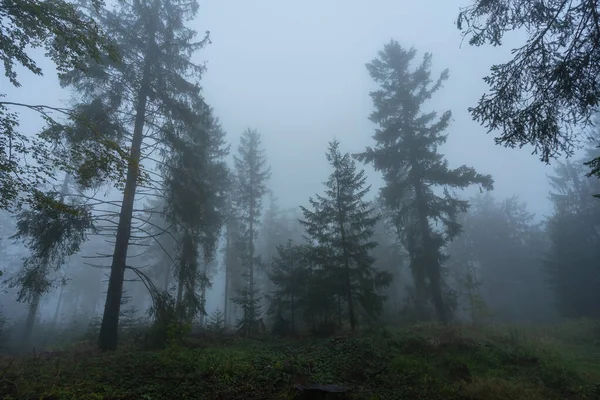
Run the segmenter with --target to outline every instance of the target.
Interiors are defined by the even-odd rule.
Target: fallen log
[[[293,387],[299,392],[295,399],[345,399],[349,398],[347,394],[349,390],[346,386],[342,385],[328,384],[329,385],[315,384],[298,384]]]

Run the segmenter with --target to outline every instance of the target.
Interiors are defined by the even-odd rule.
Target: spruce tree
[[[199,80],[204,67],[195,64],[189,59],[193,53],[204,46],[208,39],[193,41],[197,32],[185,26],[185,22],[193,18],[197,14],[198,5],[196,1],[171,0],[163,1],[153,0],[144,2],[127,0],[116,3],[114,7],[102,9],[97,15],[97,20],[104,30],[112,32],[121,55],[121,62],[92,65],[84,74],[77,70],[62,75],[61,83],[76,90],[84,102],[100,101],[123,125],[127,132],[125,137],[130,139],[130,151],[108,287],[104,313],[98,341],[101,350],[114,350],[117,345],[118,324],[128,248],[131,235],[135,195],[140,181],[148,182],[148,175],[143,173],[141,162],[143,150],[152,151],[158,144],[162,144],[172,127],[168,122],[174,122],[188,129],[194,129],[197,125],[197,114],[202,103]]]
[[[89,207],[72,202],[65,207],[65,196],[68,192],[68,177],[65,177],[61,190],[43,194],[38,192],[33,207],[24,210],[17,214],[17,233],[11,238],[23,240],[32,253],[29,257],[25,258],[22,268],[9,282],[10,287],[19,287],[17,301],[29,303],[29,311],[24,332],[21,338],[23,346],[28,344],[30,339],[42,295],[48,292],[54,283],[51,277],[51,272],[60,270],[68,257],[78,252],[82,243],[86,241],[88,232],[94,229],[92,217]]]
[[[241,241],[240,234],[240,221],[233,203],[233,195],[231,181],[227,195],[224,216],[225,242],[222,250],[225,273],[224,302],[224,319],[226,329],[230,326],[235,314],[233,307],[232,300],[233,294],[242,289],[243,285],[241,281],[243,272],[240,258],[239,245]]]
[[[357,172],[355,162],[350,155],[341,153],[338,140],[329,143],[326,159],[334,170],[325,184],[326,188],[324,196],[319,195],[309,200],[312,210],[301,206],[305,218],[302,222],[306,228],[308,235],[319,248],[325,257],[325,266],[329,282],[339,300],[343,299],[346,304],[351,330],[355,331],[357,324],[357,302],[369,315],[374,315],[381,311],[384,297],[378,293],[379,289],[389,284],[391,276],[383,272],[376,272],[373,266],[374,260],[372,252],[378,244],[371,240],[374,227],[380,217],[374,210],[370,202],[363,199],[371,187],[366,185],[366,177],[364,169]],[[338,310],[338,319],[341,319],[341,310]]]
[[[226,328],[225,324],[225,320],[223,312],[219,309],[216,309],[210,316],[206,326],[206,329],[214,334],[222,334]]]
[[[291,234],[288,230],[288,223],[290,222],[285,214],[284,210],[281,210],[278,204],[277,199],[271,191],[269,194],[269,204],[264,215],[257,242],[257,251],[261,256],[262,264],[262,268],[257,271],[256,282],[257,287],[264,293],[271,293],[274,288],[272,282],[269,278],[270,271],[273,264],[274,259],[278,253],[278,247],[287,243],[288,239],[292,239]],[[265,296],[261,305],[262,306],[268,307],[270,302]]]
[[[296,333],[300,314],[299,310],[303,301],[302,296],[305,294],[304,289],[306,285],[306,266],[304,256],[306,252],[304,247],[295,245],[291,239],[286,244],[277,246],[277,253],[273,258],[271,268],[269,272],[269,278],[272,283],[273,289],[269,293],[269,313],[274,317],[273,332],[279,334]]]
[[[199,110],[197,125],[189,127],[184,124],[177,126],[176,121],[171,121],[170,133],[166,138],[169,144],[169,149],[163,167],[165,179],[164,183],[166,198],[166,218],[172,225],[181,245],[178,256],[178,280],[177,304],[179,318],[189,322],[198,312],[204,314],[203,295],[197,296],[196,288],[199,283],[202,294],[209,283],[206,271],[207,265],[213,260],[223,220],[228,170],[224,158],[228,154],[229,148],[225,143],[225,133],[209,107],[198,105],[204,110]],[[197,258],[201,253],[203,260]]]
[[[469,315],[472,326],[475,327],[480,321],[480,319],[486,317],[488,313],[487,306],[481,295],[480,291],[483,281],[477,277],[475,269],[471,265],[466,268],[465,275],[461,282],[465,291],[466,303],[465,309]]]
[[[549,178],[553,190],[550,195],[554,210],[547,220],[547,232],[550,242],[550,247],[546,260],[546,267],[561,315],[572,318],[600,318],[600,293],[597,289],[600,282],[598,263],[600,256],[600,201],[591,195],[600,193],[600,181],[594,177],[585,177],[586,170],[581,161],[577,162],[568,161],[557,165],[555,169],[555,175]],[[587,152],[586,157],[599,157],[600,153],[598,146],[600,135],[596,135],[596,140]]]
[[[235,205],[241,228],[241,233],[239,242],[241,261],[244,270],[245,286],[238,292],[238,296],[233,300],[236,304],[240,305],[243,311],[243,317],[238,321],[237,326],[247,336],[251,335],[256,329],[260,315],[259,303],[261,299],[257,295],[254,281],[256,268],[260,261],[255,252],[255,243],[257,236],[262,206],[262,199],[267,192],[266,182],[270,176],[270,167],[267,167],[265,153],[262,147],[261,135],[256,130],[248,129],[242,133],[237,154],[234,158],[235,168]]]
[[[178,246],[176,235],[170,232],[172,225],[166,218],[167,199],[163,196],[150,198],[144,206],[144,210],[149,216],[147,220],[150,226],[149,231],[152,236],[146,239],[144,245],[148,247],[141,257],[143,263],[148,265],[144,272],[156,285],[163,292],[169,292],[172,286],[172,278],[175,267],[175,259],[173,256],[177,254]]]
[[[384,313],[387,313],[386,317],[393,318],[398,318],[400,305],[404,294],[404,288],[406,284],[405,272],[407,264],[408,258],[402,244],[398,238],[391,213],[388,207],[386,207],[382,198],[378,196],[374,203],[377,211],[382,216],[375,226],[373,238],[378,244],[377,248],[372,252],[375,259],[374,268],[378,271],[385,271],[392,275],[392,280],[384,292],[386,296],[386,301],[384,305]]]
[[[376,144],[356,156],[365,163],[372,163],[375,169],[383,173],[385,184],[381,191],[387,206],[394,211],[394,219],[410,257],[410,266],[415,283],[418,309],[423,309],[427,298],[427,286],[439,319],[445,323],[448,319],[443,297],[442,266],[445,257],[442,251],[443,246],[460,232],[460,225],[457,221],[457,213],[467,210],[468,202],[458,198],[450,191],[453,187],[461,189],[477,183],[488,189],[492,189],[493,181],[489,175],[478,174],[474,169],[466,166],[450,169],[447,162],[437,149],[448,139],[443,132],[448,126],[452,112],[446,111],[439,118],[436,112],[423,112],[422,107],[442,85],[448,77],[448,70],[443,71],[434,83],[431,78],[431,54],[427,53],[415,70],[409,69],[416,55],[416,49],[403,49],[398,42],[391,40],[379,53],[378,57],[367,64],[367,69],[379,88],[370,94],[375,108],[369,119],[378,125],[373,138]],[[443,227],[443,231],[435,230],[437,222]],[[436,188],[443,189],[443,196],[438,195]]]

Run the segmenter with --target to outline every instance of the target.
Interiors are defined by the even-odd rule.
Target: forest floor
[[[585,332],[586,326],[575,325],[553,329],[500,328],[480,330],[461,327],[444,328],[434,325],[421,325],[399,329],[388,328],[376,333],[321,339],[277,340],[273,339],[189,338],[182,344],[158,351],[148,351],[126,348],[113,353],[100,354],[93,350],[75,349],[16,358],[4,357],[0,360],[0,399],[212,399],[290,399],[295,398],[392,399],[511,399],[540,400],[565,399],[600,399],[600,345],[593,342],[598,332]],[[347,392],[341,396],[317,397],[312,393],[298,391],[297,386],[308,383],[345,385]]]

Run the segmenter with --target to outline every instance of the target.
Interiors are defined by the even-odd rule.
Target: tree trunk
[[[59,295],[56,306],[52,324],[55,328],[58,324],[58,322],[60,314],[60,310],[62,302],[64,291],[65,285],[61,285],[61,289],[60,290]]]
[[[224,300],[224,316],[225,330],[229,325],[229,306],[230,298],[229,300],[230,278],[230,263],[231,251],[230,247],[231,245],[230,241],[231,241],[230,235],[231,227],[229,223],[226,229],[227,229],[226,238],[225,264],[225,277]]]
[[[356,319],[355,315],[351,289],[350,273],[350,269],[348,260],[347,258],[346,265],[346,294],[348,306],[348,310],[350,321],[351,331],[355,333],[356,327]]]
[[[248,312],[250,315],[251,320],[246,319],[248,323],[247,331],[247,335],[250,336],[253,334],[253,326],[255,322],[254,295],[254,217],[255,213],[254,206],[254,199],[252,199],[250,206],[250,226],[249,253],[249,258],[250,256],[249,265],[249,291],[248,295],[249,297]]]
[[[203,263],[204,264],[203,269],[203,277],[204,279],[202,283],[201,290],[201,300],[202,308],[200,316],[200,325],[203,329],[205,324],[206,310],[206,289],[207,287],[205,279],[207,279],[207,276],[208,264],[205,259]]]
[[[341,330],[342,330],[343,325],[342,322],[342,311],[341,302],[342,296],[339,295],[337,296],[338,300],[338,329]]]
[[[429,280],[430,292],[436,313],[440,322],[447,325],[447,317],[442,294],[441,284],[440,267],[439,262],[436,258],[437,252],[436,246],[433,242],[424,197],[422,190],[422,183],[417,175],[418,167],[416,162],[412,162],[413,176],[413,183],[415,191],[415,199],[417,203],[421,233],[421,246],[418,251],[421,264],[417,266]],[[422,294],[417,292],[417,299]],[[416,291],[419,292],[418,286]],[[424,283],[420,282],[421,286]]]
[[[336,177],[337,200],[338,212],[338,217],[343,250],[345,277],[344,277],[346,301],[347,301],[349,317],[350,321],[351,331],[355,333],[356,325],[356,321],[352,296],[352,288],[350,276],[350,256],[347,249],[347,245],[345,229],[344,225],[345,221],[340,201],[340,197],[339,182]]]
[[[152,56],[150,50],[146,56],[141,86],[137,98],[136,112],[133,136],[131,144],[131,151],[122,203],[120,212],[115,245],[111,268],[103,317],[98,340],[98,345],[101,351],[116,350],[118,341],[118,324],[119,320],[123,287],[129,241],[131,233],[131,224],[135,197],[139,173],[139,165],[141,153],[141,147],[143,140],[143,133],[150,81],[150,68],[152,61]],[[152,36],[150,43],[155,40]]]
[[[169,292],[169,288],[171,276],[171,269],[169,266],[165,271],[164,292]]]
[[[176,312],[178,321],[182,321],[183,317],[182,303],[184,284],[185,277],[184,274],[184,266],[182,262],[180,262],[178,277],[178,285],[176,301]]]
[[[35,321],[39,307],[41,295],[37,293],[35,293],[29,306],[28,315],[27,317],[23,335],[22,340],[21,340],[23,348],[31,344],[31,337]]]
[[[442,294],[441,281],[439,265],[435,265],[432,261],[431,269],[429,271],[428,276],[430,283],[430,288],[433,302],[436,313],[439,319],[442,324],[446,325],[448,324],[448,320]]]
[[[182,250],[178,281],[178,287],[176,307],[177,313],[181,322],[191,322],[190,316],[192,320],[196,314],[190,314],[190,311],[188,299],[195,295],[197,271],[197,248],[194,242],[194,239],[191,234],[186,232],[183,237],[182,244]]]
[[[295,301],[294,294],[292,291],[291,298],[291,328],[292,334],[296,335],[295,334]]]
[[[426,275],[424,270],[426,262],[424,255],[424,251],[417,248],[415,248],[416,256],[412,263],[414,264],[412,270],[412,276],[415,287],[415,309],[419,318],[424,318],[426,314],[426,306],[428,295],[426,280]]]

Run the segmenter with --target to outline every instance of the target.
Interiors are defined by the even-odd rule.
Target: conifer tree
[[[12,238],[23,240],[33,254],[25,259],[22,268],[10,281],[10,286],[19,288],[17,300],[29,304],[29,311],[22,339],[24,345],[29,342],[42,295],[48,292],[52,286],[51,272],[60,269],[65,262],[66,258],[76,253],[79,249],[82,243],[86,241],[88,231],[94,229],[90,208],[72,201],[66,208],[64,198],[68,191],[68,177],[66,177],[60,191],[43,194],[39,192],[34,195],[39,198],[32,204],[36,205],[17,214],[17,232]]]
[[[384,292],[386,296],[386,301],[384,305],[384,312],[388,312],[387,318],[398,318],[401,303],[405,294],[403,290],[406,284],[405,271],[408,257],[396,233],[396,228],[393,223],[393,219],[390,210],[386,207],[382,198],[378,196],[374,203],[376,211],[382,216],[375,226],[373,238],[378,244],[377,248],[373,252],[375,259],[374,268],[378,271],[386,271],[392,275],[392,280]]]
[[[207,324],[206,329],[214,334],[219,334],[223,333],[226,327],[225,324],[225,320],[223,312],[219,309],[216,309],[210,316]]]
[[[476,276],[482,280],[481,295],[496,318],[504,322],[523,323],[534,320],[540,321],[553,316],[548,305],[552,300],[542,271],[543,259],[547,243],[541,224],[534,221],[535,217],[517,197],[511,197],[498,202],[490,192],[471,198],[469,211],[461,216],[460,221],[463,229],[460,236],[447,246],[446,250],[450,257],[446,265],[449,270],[461,277],[468,275],[468,268],[473,269]],[[515,296],[506,296],[510,292]]]
[[[304,250],[302,258],[305,264],[306,284],[304,289],[305,293],[302,297],[302,303],[298,302],[307,325],[313,334],[326,336],[334,333],[342,318],[341,311],[341,297],[343,293],[343,286],[334,278],[339,280],[338,276],[332,277],[333,273],[338,271],[331,261],[331,250],[328,246],[320,245],[315,236],[306,232]],[[337,325],[334,320],[336,316],[338,320]]]
[[[224,259],[223,258],[225,273],[224,308],[224,321],[226,329],[230,326],[235,314],[233,307],[232,300],[233,294],[242,289],[243,285],[241,281],[243,272],[240,260],[239,243],[241,242],[240,235],[240,226],[239,219],[234,206],[232,197],[233,195],[231,181],[226,199],[224,227],[225,231],[225,242],[222,250]]]
[[[214,259],[214,258],[207,262],[206,258],[204,258],[204,262],[202,264],[200,283],[204,282],[200,288],[200,303],[202,307],[201,313],[199,319],[199,324],[201,327],[205,327],[207,314],[206,311],[206,299],[207,291],[213,284],[213,279],[217,271],[218,265]]]
[[[374,315],[381,311],[384,297],[378,293],[379,289],[389,284],[391,276],[383,272],[376,272],[373,267],[374,259],[371,253],[378,244],[371,240],[373,229],[380,216],[374,213],[371,203],[363,199],[371,187],[366,185],[366,177],[364,169],[357,172],[355,162],[348,153],[342,154],[337,140],[329,143],[326,157],[333,170],[326,183],[325,195],[309,199],[312,210],[301,206],[305,218],[302,222],[305,226],[308,234],[322,251],[326,259],[325,264],[330,286],[336,295],[346,303],[351,330],[355,331],[357,324],[357,303],[370,314]],[[338,311],[338,319],[342,316]]]
[[[112,9],[104,8],[97,15],[97,21],[104,30],[113,33],[122,61],[118,63],[108,61],[103,65],[92,65],[84,74],[77,70],[62,75],[61,85],[72,87],[81,95],[83,102],[99,101],[126,129],[125,137],[130,141],[130,151],[125,182],[105,307],[98,343],[101,350],[111,350],[117,347],[118,323],[129,242],[131,237],[135,195],[141,181],[149,182],[141,167],[142,151],[152,151],[156,144],[163,144],[172,127],[169,122],[175,121],[187,129],[194,129],[197,125],[197,115],[202,102],[199,80],[204,67],[193,63],[190,59],[192,53],[202,48],[209,39],[194,41],[196,32],[184,25],[197,14],[198,4],[195,0],[139,1],[128,0],[117,2]]]
[[[271,293],[274,288],[272,282],[269,278],[270,271],[273,264],[274,259],[278,253],[278,246],[286,244],[288,240],[292,239],[292,233],[289,229],[289,218],[285,211],[280,209],[277,199],[271,191],[269,194],[269,204],[264,215],[257,242],[257,250],[261,257],[262,263],[262,268],[257,271],[256,283],[258,288],[265,293]],[[269,307],[270,300],[264,297],[261,306]]]
[[[245,286],[238,292],[238,296],[233,300],[243,309],[243,315],[236,325],[246,335],[251,335],[256,329],[260,315],[259,303],[261,299],[257,295],[254,281],[256,268],[260,261],[255,252],[255,243],[257,236],[262,206],[262,199],[267,192],[266,182],[270,176],[270,167],[266,167],[266,157],[262,145],[261,137],[257,130],[247,129],[242,135],[238,149],[238,154],[234,157],[235,169],[235,205],[241,228],[240,243],[240,258],[244,270]]]
[[[466,269],[464,276],[461,283],[465,290],[465,292],[467,303],[465,308],[469,315],[473,328],[480,322],[479,320],[487,315],[487,306],[480,293],[479,289],[484,282],[478,278],[475,270],[471,264]]]
[[[175,268],[175,259],[173,256],[177,254],[178,244],[177,238],[171,231],[172,225],[166,218],[167,199],[163,196],[150,198],[144,206],[144,211],[149,214],[148,221],[152,236],[146,239],[144,244],[148,247],[141,258],[144,264],[149,265],[144,274],[155,282],[157,287],[162,288],[161,292],[169,292],[172,286],[172,279]]]
[[[180,319],[189,321],[199,312],[204,315],[203,293],[209,283],[205,268],[213,259],[223,219],[228,170],[224,158],[228,154],[229,148],[225,143],[225,133],[209,107],[203,106],[203,110],[199,110],[197,125],[189,127],[184,124],[177,126],[176,121],[171,121],[171,134],[167,136],[170,150],[163,165],[165,180],[164,185],[167,199],[166,216],[173,226],[181,245],[178,257],[178,288],[176,305]],[[199,283],[202,295],[197,296],[196,288]],[[201,253],[203,260],[198,260]]]
[[[546,267],[561,315],[572,318],[598,318],[600,314],[600,293],[597,289],[600,282],[598,263],[600,256],[600,201],[591,195],[600,193],[600,181],[594,177],[585,177],[585,168],[582,164],[585,159],[578,162],[569,161],[557,164],[554,176],[549,177],[553,191],[549,194],[554,208],[553,214],[547,219],[547,232],[550,242],[549,254],[546,259]],[[596,134],[595,141],[587,151],[586,157],[600,157],[600,152],[597,146],[600,136]]]
[[[493,181],[489,175],[478,174],[474,169],[466,166],[450,170],[448,163],[438,151],[438,147],[446,141],[447,137],[443,132],[448,126],[452,112],[446,111],[439,118],[436,112],[423,112],[422,107],[442,85],[448,77],[448,70],[443,71],[434,83],[431,78],[431,54],[426,53],[421,63],[412,71],[410,67],[416,55],[416,49],[404,50],[397,41],[391,40],[379,53],[378,57],[367,64],[367,69],[379,88],[370,94],[375,108],[369,119],[378,125],[373,138],[376,144],[356,156],[365,163],[372,163],[375,169],[383,173],[385,185],[380,191],[387,205],[394,213],[394,219],[410,257],[410,266],[415,284],[418,309],[423,309],[429,292],[439,319],[446,323],[448,311],[443,299],[442,264],[444,260],[443,246],[460,232],[460,225],[456,219],[458,212],[467,210],[468,202],[457,198],[449,189],[462,188],[478,183],[487,189],[492,189]],[[434,223],[440,223],[444,231],[434,229]],[[443,197],[437,194],[435,188],[443,189]]]
[[[277,246],[277,253],[272,260],[272,264],[269,274],[269,278],[272,283],[273,289],[269,294],[269,314],[274,316],[273,332],[283,334],[289,333],[295,334],[300,315],[299,310],[303,301],[302,297],[305,293],[306,280],[307,276],[306,272],[305,247],[296,246],[290,238],[286,244]]]

